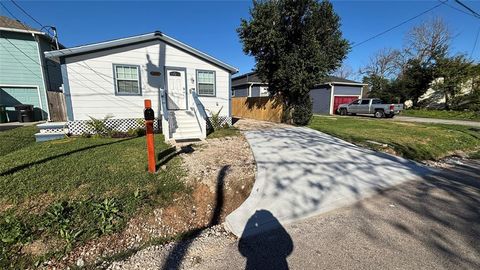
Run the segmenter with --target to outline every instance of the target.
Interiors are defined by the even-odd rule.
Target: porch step
[[[42,142],[46,141],[62,139],[65,138],[65,133],[63,132],[53,132],[51,133],[37,133],[34,135],[36,140],[36,142]]]
[[[47,122],[37,125],[39,132],[35,134],[36,142],[40,142],[59,139],[63,139],[68,132],[67,122]]]
[[[176,140],[193,139],[197,139],[202,138],[202,133],[197,121],[194,111],[170,111],[171,115],[175,122],[174,123],[175,128],[172,131],[172,138]]]
[[[199,139],[200,137],[201,139],[201,133],[199,132],[175,132],[173,135],[173,139],[178,140]]]
[[[65,128],[67,123],[65,122],[48,122],[37,125],[37,126],[40,130],[45,129],[63,129]]]
[[[177,128],[175,132],[176,133],[180,132],[181,133],[200,133],[199,130],[198,123],[196,126],[192,126],[188,127],[183,125],[182,126]]]

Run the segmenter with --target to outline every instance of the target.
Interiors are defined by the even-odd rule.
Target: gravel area
[[[224,230],[222,225],[217,225],[202,231],[192,239],[178,242],[174,242],[163,245],[152,246],[144,249],[138,252],[134,255],[124,261],[112,263],[108,268],[113,270],[122,269],[185,269],[189,269],[194,268],[202,263],[202,258],[213,257],[227,247],[232,244],[236,243],[236,238]]]

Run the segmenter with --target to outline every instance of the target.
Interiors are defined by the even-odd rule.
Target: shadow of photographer
[[[238,243],[238,250],[247,260],[245,269],[249,270],[254,269],[275,269],[279,270],[284,269],[289,269],[288,265],[287,258],[292,252],[294,247],[293,242],[290,236],[270,211],[264,210],[257,210],[249,219],[245,227],[245,229]]]

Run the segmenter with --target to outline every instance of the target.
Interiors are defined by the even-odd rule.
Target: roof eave
[[[20,29],[14,28],[0,27],[0,31],[16,32],[21,33],[25,33],[41,35],[47,35],[43,32],[32,30]]]
[[[87,53],[92,51],[108,49],[114,47],[122,46],[127,45],[134,43],[141,42],[158,39],[163,41],[167,43],[170,43],[187,51],[195,55],[205,59],[227,70],[232,74],[238,73],[238,69],[234,67],[224,63],[217,59],[189,46],[158,31],[156,32],[137,36],[103,42],[81,46],[65,49],[54,51],[45,52],[45,57],[49,58],[64,57]]]
[[[330,84],[345,85],[363,86],[369,85],[364,83],[360,83],[344,82],[338,82],[332,81],[330,82],[326,82],[321,85],[328,84]]]

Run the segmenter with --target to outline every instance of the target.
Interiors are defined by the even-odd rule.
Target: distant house
[[[82,128],[74,128],[75,123],[80,123],[93,117],[100,119],[111,115],[110,122],[116,123],[114,128],[123,130],[135,126],[136,119],[143,119],[144,100],[150,98],[155,114],[159,117],[164,135],[166,139],[186,139],[205,138],[209,114],[219,112],[223,122],[231,123],[230,91],[231,75],[237,72],[236,68],[224,63],[213,57],[162,33],[157,31],[152,33],[70,48],[46,53],[46,58],[60,58],[64,87],[67,115],[71,132],[81,132]]]
[[[310,95],[312,102],[312,107],[313,113],[322,114],[334,114],[339,104],[348,103],[354,100],[362,97],[363,88],[366,84],[333,76],[329,76],[325,81],[325,82],[316,86],[310,91]],[[268,83],[264,82],[257,76],[255,72],[251,72],[232,78],[232,95],[235,97],[260,97],[269,95],[268,88]]]
[[[23,104],[30,104],[34,106],[35,116],[35,120],[48,119],[49,113],[46,90],[59,91],[62,83],[60,69],[60,65],[54,61],[44,58],[44,52],[56,49],[55,44],[50,36],[42,32],[27,26],[20,22],[4,16],[0,16],[0,105],[6,106],[9,121],[16,121],[17,119],[13,106]]]

